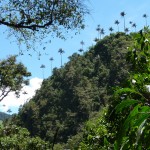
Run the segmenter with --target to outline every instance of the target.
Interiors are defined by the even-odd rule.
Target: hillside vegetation
[[[83,128],[86,122],[94,117],[99,114],[99,112],[101,109],[109,104],[109,98],[113,92],[113,88],[123,82],[128,76],[128,67],[126,61],[125,55],[127,52],[127,47],[131,46],[132,42],[132,36],[124,33],[116,33],[106,37],[98,41],[95,46],[90,47],[89,50],[82,55],[75,53],[69,57],[69,62],[62,67],[53,69],[53,75],[47,79],[44,80],[40,89],[36,93],[34,97],[20,109],[18,116],[15,117],[17,124],[28,129],[32,136],[39,136],[50,143],[52,147],[56,144],[56,146],[61,144],[62,145],[66,144],[68,148],[70,142],[72,138],[76,138],[76,140],[72,140],[77,142],[75,145],[80,142],[83,132]]]
[[[3,112],[0,112],[0,120],[4,120],[7,119],[11,117],[12,116]]]

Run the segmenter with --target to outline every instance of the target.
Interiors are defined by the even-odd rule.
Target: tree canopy
[[[135,150],[139,149],[140,150],[145,150],[150,149],[149,137],[150,127],[150,104],[149,100],[150,96],[150,91],[149,87],[150,83],[150,56],[149,52],[150,42],[150,31],[146,26],[144,29],[139,31],[138,33],[132,34],[132,38],[133,44],[128,47],[128,51],[126,56],[126,60],[130,67],[129,75],[125,82],[122,82],[122,84],[114,88],[114,92],[110,99],[109,107],[105,109],[105,114],[102,110],[101,116],[97,119],[87,123],[84,133],[83,139],[80,145],[80,149],[108,149],[121,150],[119,149],[125,150],[129,149]]]
[[[40,88],[32,99],[21,108],[15,122],[19,125],[25,127],[30,131],[31,135],[38,135],[43,139],[50,142],[52,144],[65,143],[72,138],[76,141],[74,136],[78,133],[81,133],[82,128],[84,124],[88,119],[97,114],[100,109],[108,103],[108,98],[112,92],[111,88],[116,85],[118,85],[126,78],[127,74],[128,67],[125,63],[125,59],[124,55],[127,51],[126,46],[131,44],[131,37],[123,33],[119,33],[115,34],[112,34],[99,41],[94,47],[89,48],[89,52],[84,52],[83,56],[76,53],[69,57],[69,62],[65,65],[59,69],[54,67],[52,76],[44,80]]]
[[[48,149],[47,147],[47,143],[39,138],[40,137],[30,137],[30,134],[27,129],[15,126],[16,125],[8,125],[4,127],[0,126],[0,149],[8,149],[15,150],[13,149],[23,150],[27,150],[31,149],[29,150],[42,149]]]
[[[25,78],[28,77],[32,74],[29,72],[28,72],[26,67],[21,63],[17,63],[16,58],[16,56],[11,56],[6,59],[0,61],[0,101],[2,101],[9,93],[13,91],[18,97],[20,92],[20,91],[23,86],[28,84],[28,80]]]
[[[42,39],[47,35],[49,34],[54,35],[58,37],[62,38],[66,37],[62,34],[62,29],[72,30],[77,29],[83,29],[84,27],[84,16],[89,12],[84,4],[84,1],[78,0],[62,0],[64,1],[58,0],[32,0],[34,1],[26,0],[13,0],[9,1],[1,0],[0,3],[0,25],[3,25],[7,26],[11,30],[10,34],[16,35],[15,36],[19,42],[21,42],[25,41],[26,45],[27,43],[29,49],[29,43],[32,38],[34,38],[34,41],[39,36],[41,40]]]

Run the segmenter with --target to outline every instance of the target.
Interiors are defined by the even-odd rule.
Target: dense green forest
[[[57,150],[62,149],[81,149],[85,150],[90,149],[94,150],[101,149],[149,149],[149,118],[150,114],[149,101],[149,92],[148,85],[150,84],[149,67],[149,38],[150,32],[148,28],[145,28],[139,32],[127,34],[122,32],[112,33],[102,39],[97,41],[96,45],[89,48],[90,49],[82,54],[75,53],[68,58],[70,59],[62,68],[53,68],[53,75],[43,81],[41,88],[37,90],[35,96],[30,101],[20,108],[19,113],[11,118],[7,123],[12,123],[27,129],[30,133],[32,137],[39,137],[46,142],[47,149],[53,149]]]
[[[127,34],[123,32],[112,33],[97,41],[95,45],[90,47],[87,51],[81,54],[75,53],[69,57],[69,61],[65,65],[60,68],[54,68],[52,76],[46,79],[44,79],[40,89],[36,91],[35,95],[30,101],[26,103],[19,109],[19,113],[6,120],[0,128],[1,138],[1,148],[13,148],[17,146],[19,150],[22,147],[27,147],[24,149],[50,149],[54,150],[65,149],[78,149],[85,150],[90,149],[94,150],[101,149],[112,149],[116,150],[123,149],[149,149],[150,145],[148,141],[150,128],[149,119],[150,116],[149,97],[150,74],[149,63],[150,31],[146,26],[144,29],[136,33]],[[14,67],[16,72],[16,65],[23,68],[25,72],[20,72],[20,76],[22,80],[19,80],[18,83],[27,82],[27,80],[23,80],[23,76],[27,76],[30,75],[22,64],[15,64],[15,57],[9,57],[11,63]],[[1,62],[3,69],[8,65],[7,60]],[[22,139],[22,143],[18,142],[18,139]],[[9,80],[13,83],[13,79]]]
[[[118,32],[114,32],[112,27],[109,28],[111,34],[104,37],[104,29],[97,26],[98,36],[95,40],[96,44],[89,47],[87,51],[83,51],[83,48],[79,50],[80,54],[76,53],[69,57],[69,61],[62,67],[62,59],[60,68],[54,68],[51,76],[43,80],[41,87],[31,99],[19,108],[19,113],[14,115],[7,119],[4,113],[0,114],[4,120],[0,124],[0,149],[22,150],[64,150],[68,149],[73,150],[129,150],[150,150],[150,144],[150,76],[150,31],[147,25],[147,14],[142,15],[146,20],[146,24],[143,30],[136,32],[136,23],[131,23],[135,30],[135,32],[129,32],[125,25],[125,12],[120,13],[124,21],[124,32],[119,32],[119,26]],[[29,5],[29,1],[12,1],[4,3],[0,1],[2,15],[0,19],[0,24],[4,25],[12,29],[12,33],[18,32],[15,35],[19,43],[25,42],[27,47],[27,52],[31,47],[32,41],[30,37],[34,37],[33,42],[40,35],[39,39],[44,39],[45,35],[52,32],[56,33],[56,37],[64,39],[61,29],[69,30],[73,28],[78,29],[84,29],[84,15],[90,13],[86,8],[81,1],[44,1],[44,4],[37,0]],[[18,98],[23,85],[29,85],[27,77],[32,75],[22,63],[18,63],[15,56],[9,56],[8,58],[0,61],[0,91],[1,89],[0,101],[7,97],[9,93],[13,91]],[[26,8],[30,7],[36,8],[30,11]],[[119,21],[117,19],[115,23],[118,27]],[[63,49],[59,49],[60,54],[63,53]],[[6,8],[9,13],[4,13]],[[81,46],[85,43],[81,40]],[[60,25],[62,28],[55,28]],[[20,8],[17,11],[16,7]]]
[[[70,58],[69,62],[62,67],[53,69],[53,75],[43,81],[41,88],[37,91],[35,96],[19,110],[19,114],[16,116],[14,118],[17,125],[24,127],[28,129],[32,136],[40,136],[44,141],[50,142],[51,146],[56,146],[60,145],[65,148],[69,148],[73,145],[77,147],[82,139],[84,127],[85,123],[89,120],[95,118],[95,116],[98,116],[99,112],[110,103],[109,100],[113,92],[113,88],[120,85],[128,76],[129,67],[126,62],[125,54],[127,53],[127,47],[132,45],[132,35],[128,35],[120,32],[120,33],[111,34],[102,39],[97,42],[95,46],[90,47],[88,51],[81,55],[75,52]]]

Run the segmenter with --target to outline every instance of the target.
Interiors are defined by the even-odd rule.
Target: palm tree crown
[[[51,61],[51,75],[52,73],[52,61],[54,60],[52,56],[49,60]]]
[[[41,68],[45,68],[45,65],[43,64],[39,67]]]
[[[60,54],[64,53],[64,51],[61,47],[58,51]]]
[[[79,43],[83,46],[85,44],[83,40]]]
[[[62,66],[62,55],[64,52],[65,51],[61,48],[57,51],[60,53],[61,57],[61,68]]]
[[[45,65],[43,64],[39,67],[42,68],[43,72],[43,80],[44,78],[44,71]]]
[[[129,31],[129,29],[127,28],[125,28],[125,33],[128,33]]]
[[[50,59],[50,61],[53,61],[54,60],[52,56]]]
[[[98,40],[100,37],[99,38],[100,35],[100,29],[101,31],[100,25],[97,25],[96,31],[98,32]]]
[[[110,33],[111,32],[114,30],[111,26],[109,29]]]
[[[136,27],[137,27],[136,23],[133,23],[132,26],[133,27],[135,28],[135,33],[136,31]]]
[[[147,27],[147,19],[148,15],[147,14],[143,14],[143,18],[145,18],[146,24]]]
[[[77,51],[81,52],[85,51],[81,48]]]
[[[105,33],[104,29],[102,28],[101,27],[100,34],[100,39],[102,34],[103,36]]]
[[[115,20],[115,23],[118,27],[118,33],[119,31],[119,23],[121,23],[117,20]]]
[[[124,19],[124,32],[126,27],[125,26],[125,15],[126,15],[124,11],[120,13],[121,17],[123,17]]]

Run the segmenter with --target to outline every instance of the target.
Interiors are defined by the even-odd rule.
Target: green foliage
[[[47,149],[47,143],[43,141],[38,137],[33,137],[31,138],[29,133],[27,129],[15,126],[16,125],[9,125],[4,127],[0,126],[0,149],[7,150],[9,149],[14,150],[16,149],[21,150],[36,150],[34,149],[38,150]]]
[[[83,141],[81,142],[80,149],[104,149],[125,150],[129,149],[136,150],[145,150],[150,149],[149,139],[150,127],[150,104],[149,100],[150,96],[150,92],[149,88],[150,82],[150,75],[149,77],[150,66],[149,62],[150,62],[149,48],[150,44],[149,42],[150,38],[150,32],[148,28],[146,28],[138,33],[132,34],[132,39],[133,43],[128,49],[126,56],[130,68],[129,73],[129,77],[127,77],[126,82],[122,82],[122,84],[118,86],[114,89],[114,94],[110,97],[108,111],[106,115],[103,119],[100,117],[94,121],[92,120],[90,124],[87,124],[86,128],[84,132]],[[107,53],[108,49],[106,47],[105,57],[111,59]],[[96,124],[99,120],[100,119],[104,120],[97,125]],[[92,137],[99,137],[98,141],[93,141],[96,139]],[[110,61],[106,61],[106,65],[110,65],[107,63]],[[100,130],[102,132],[96,132]],[[100,128],[103,126],[105,128]]]
[[[85,129],[82,141],[80,144],[80,149],[85,150],[89,149],[93,150],[102,149],[102,150],[106,149],[108,145],[107,146],[108,142],[107,139],[104,137],[108,137],[110,136],[108,132],[107,127],[108,126],[105,119],[105,116],[107,112],[107,108],[103,108],[97,115],[86,123],[85,128]]]
[[[34,42],[38,39],[40,40],[44,38],[49,34],[53,35],[51,36],[56,36],[60,38],[65,38],[65,34],[62,33],[64,29],[67,29],[65,33],[72,29],[74,30],[77,29],[83,29],[84,27],[84,16],[89,13],[89,12],[83,1],[79,1],[75,0],[75,1],[66,0],[64,1],[56,0],[50,1],[52,0],[43,0],[45,1],[37,0],[30,1],[26,0],[18,0],[6,1],[2,0],[1,2],[0,0],[0,9],[1,7],[0,14],[1,14],[0,21],[0,25],[4,25],[10,28],[10,35],[12,35],[16,37],[18,41],[19,44],[23,42],[27,44],[27,48],[30,48],[30,46],[33,46],[33,42]]]
[[[125,63],[125,59],[124,55],[127,51],[126,46],[131,44],[131,37],[122,33],[117,33],[106,37],[102,40],[97,43],[94,47],[89,48],[89,50],[82,55],[76,53],[69,57],[70,61],[59,69],[55,68],[53,70],[53,75],[47,79],[44,80],[41,87],[33,98],[20,109],[19,113],[14,120],[17,124],[28,129],[32,136],[37,135],[43,139],[49,142],[53,148],[57,145],[58,146],[65,143],[64,148],[71,148],[76,145],[76,147],[81,140],[82,134],[82,130],[85,122],[95,116],[92,114],[97,114],[101,108],[107,104],[110,97],[112,93],[111,87],[120,84],[126,77],[128,73],[128,67]],[[110,61],[107,63],[108,59]]]
[[[127,54],[127,60],[130,64],[131,70],[130,76],[127,81],[123,86],[124,87],[119,87],[117,88],[113,97],[114,100],[110,106],[108,115],[111,115],[107,118],[110,119],[111,126],[109,132],[111,132],[115,133],[115,138],[111,141],[116,144],[117,149],[150,149],[150,145],[148,141],[149,137],[150,127],[150,121],[149,123],[150,115],[150,109],[149,105],[150,105],[149,101],[150,91],[148,87],[149,84],[150,86],[150,75],[149,77],[150,69],[150,65],[149,63],[150,59],[149,50],[150,42],[149,44],[150,36],[150,32],[148,28],[145,28],[138,33],[133,35],[134,41],[135,39],[134,45],[127,49],[129,50]],[[115,108],[113,111],[111,109]]]
[[[31,76],[30,75],[32,74],[29,72],[28,72],[26,67],[21,63],[17,63],[16,60],[16,56],[11,56],[6,59],[0,61],[0,91],[1,89],[0,97],[0,101],[2,101],[10,92],[14,91],[17,96],[19,96],[19,93],[23,85],[27,85],[28,84],[28,80],[24,78]]]

